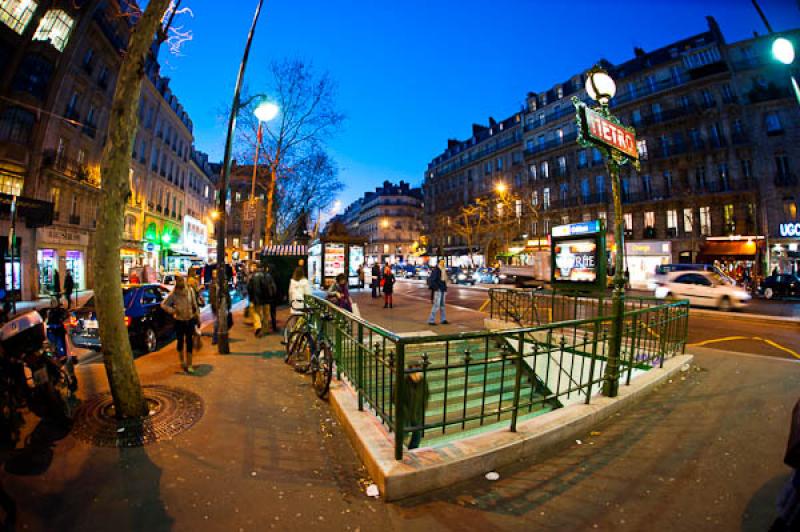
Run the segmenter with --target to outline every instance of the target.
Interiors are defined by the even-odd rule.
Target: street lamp
[[[615,256],[612,301],[612,314],[614,318],[608,356],[608,361],[605,369],[604,394],[614,398],[618,392],[619,380],[619,357],[622,344],[623,318],[625,295],[624,262],[624,237],[623,226],[624,222],[619,172],[620,166],[627,160],[615,150],[608,148],[600,148],[605,155],[607,169],[611,180],[614,209],[614,230],[616,250]],[[596,111],[605,119],[614,120],[619,123],[609,112],[608,105],[616,92],[616,85],[612,77],[600,66],[596,65],[588,73],[585,87],[589,96],[601,105]]]
[[[790,65],[795,59],[795,51],[792,42],[782,36],[774,40],[772,46],[772,54],[778,61],[786,65]]]
[[[610,101],[614,96],[616,92],[616,85],[613,79],[602,67],[597,65],[588,72],[585,88],[589,96],[603,107],[607,107]]]
[[[495,190],[498,194],[502,195],[506,193],[507,189],[507,188],[506,184],[502,182],[498,182],[495,186]]]

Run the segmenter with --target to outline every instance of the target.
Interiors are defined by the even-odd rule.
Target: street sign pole
[[[618,395],[621,351],[624,320],[625,294],[624,259],[625,254],[624,233],[624,220],[621,197],[620,166],[629,163],[638,170],[639,165],[635,131],[625,126],[609,112],[607,102],[594,109],[590,109],[575,96],[571,99],[576,108],[576,117],[578,125],[577,143],[582,146],[598,148],[604,155],[611,182],[614,208],[614,230],[616,251],[615,255],[612,300],[612,329],[603,386],[603,394],[612,398]]]

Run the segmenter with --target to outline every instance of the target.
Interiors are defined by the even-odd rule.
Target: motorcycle
[[[13,433],[13,424],[17,415],[16,408],[25,403],[33,413],[41,417],[47,417],[60,422],[70,422],[77,403],[75,395],[77,384],[74,368],[76,360],[65,351],[58,350],[48,341],[46,327],[41,315],[35,310],[9,320],[0,329],[0,345],[4,377],[2,382],[5,404],[2,409],[4,423],[10,426]]]

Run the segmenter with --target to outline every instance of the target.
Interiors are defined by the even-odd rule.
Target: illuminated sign
[[[553,273],[555,281],[565,281],[583,283],[594,283],[597,279],[597,242],[594,238],[584,240],[571,240],[558,243],[554,247],[554,253],[555,269]]]
[[[638,152],[635,135],[633,131],[619,124],[604,117],[600,114],[584,105],[580,105],[579,110],[579,114],[582,131],[584,138],[603,145],[608,148],[618,151],[630,158],[634,160],[638,160]]]
[[[600,220],[595,220],[593,221],[557,226],[552,228],[552,237],[558,237],[573,236],[600,232],[601,229]]]
[[[779,225],[780,235],[783,237],[795,237],[800,238],[800,221],[795,223],[784,223]]]

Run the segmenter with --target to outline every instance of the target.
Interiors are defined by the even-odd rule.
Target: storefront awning
[[[709,259],[726,257],[729,258],[754,258],[758,250],[758,245],[756,241],[750,240],[734,240],[730,241],[722,240],[720,241],[706,241],[701,246],[699,256]]]
[[[28,228],[46,227],[52,224],[53,217],[54,203],[35,199],[17,195],[16,204],[18,219],[23,219]],[[0,193],[0,214],[5,218],[10,216],[13,196],[4,193]]]
[[[265,247],[261,252],[261,255],[266,256],[303,256],[307,255],[307,248],[303,245],[273,245]]]

